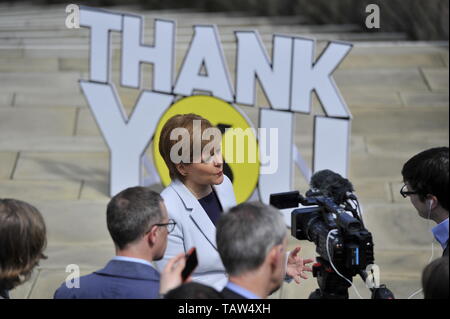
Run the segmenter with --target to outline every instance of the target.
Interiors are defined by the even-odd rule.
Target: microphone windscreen
[[[324,195],[332,198],[338,204],[345,202],[348,192],[354,192],[353,186],[349,180],[334,172],[330,170],[323,170],[315,173],[311,178],[310,184],[311,188],[315,188],[321,191]]]

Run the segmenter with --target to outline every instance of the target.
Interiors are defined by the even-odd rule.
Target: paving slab
[[[76,125],[75,136],[102,136],[101,130],[99,128],[94,118],[90,109],[86,108],[87,109],[80,109],[77,115],[77,121]]]
[[[8,179],[12,176],[13,170],[15,166],[18,154],[15,152],[8,152],[0,151],[0,180],[4,179]]]
[[[95,181],[85,181],[82,188],[80,196],[81,201],[82,200],[106,200],[110,198],[109,195],[109,177],[108,175],[107,179]]]
[[[441,57],[440,53],[412,53],[404,52],[396,54],[382,53],[370,53],[358,54],[351,51],[350,53],[339,66],[339,69],[356,69],[379,68],[385,68],[389,67],[396,68],[414,68],[419,66],[428,67],[444,67],[445,65]]]
[[[99,269],[104,267],[109,260],[115,255],[115,247],[111,239],[109,243],[78,244],[61,244],[53,242],[49,243],[46,248],[45,253],[48,259],[40,261],[40,267],[44,268],[59,269],[65,269],[68,265],[73,264],[77,265],[81,268],[95,268]],[[106,223],[106,217],[104,222]]]
[[[67,90],[61,92],[56,90],[51,90],[36,92],[22,92],[19,90],[15,93],[14,102],[14,107],[48,107],[55,106],[60,107],[64,106],[71,107],[86,107],[87,103],[84,97],[84,94],[79,90],[72,90],[71,86],[70,92],[66,92]]]
[[[403,203],[381,204],[367,204],[363,205],[363,214],[366,227],[371,231],[374,237],[374,242],[377,247],[381,249],[408,249],[413,250],[422,246],[424,248],[430,247],[433,240],[431,229],[435,224],[431,222],[428,226],[428,221],[419,217],[417,212],[409,201],[405,200]]]
[[[102,179],[108,175],[109,167],[109,154],[104,152],[22,152],[17,164],[13,179],[20,180],[66,180],[77,181]]]
[[[375,90],[367,90],[367,88],[360,87],[352,88],[347,87],[340,90],[343,97],[348,106],[352,109],[355,108],[365,107],[369,108],[374,107],[400,107],[403,105],[402,101],[398,92],[389,90]]]
[[[7,58],[0,57],[0,72],[57,72],[59,67],[58,60],[53,58],[46,58],[32,59],[20,57],[18,58],[14,57],[5,57]]]
[[[418,68],[406,68],[402,69],[398,68],[391,68],[387,69],[383,68],[378,68],[376,69],[339,69],[335,71],[333,75],[338,87],[341,88],[362,88],[381,89],[394,91],[405,90],[425,90],[428,88]]]
[[[39,137],[31,136],[19,136],[12,138],[0,136],[0,151],[20,151],[24,150],[29,151],[52,152],[107,152],[108,148],[102,137],[66,136],[37,136]]]
[[[12,104],[14,95],[13,93],[5,92],[0,92],[0,108],[5,107],[10,107]]]
[[[387,181],[376,179],[375,180],[369,179],[357,179],[352,183],[355,189],[355,193],[361,203],[388,203],[392,202],[391,190],[390,185]]]
[[[47,57],[60,58],[82,58],[89,59],[90,50],[88,44],[81,46],[80,45],[74,46],[61,46],[51,47],[47,45],[45,46],[21,46],[18,48],[8,48],[11,50],[16,50],[18,54],[31,58],[43,58]],[[1,51],[1,45],[0,48]]]
[[[59,58],[60,64],[59,62],[59,67],[61,71],[74,71],[85,72],[89,72],[89,59],[88,57],[84,58],[79,58],[73,57],[75,58]],[[116,61],[112,61],[114,66]]]
[[[369,136],[366,138],[368,151],[371,154],[379,156],[383,156],[385,154],[389,154],[393,157],[405,158],[409,158],[423,150],[440,146],[449,146],[448,137],[448,132],[443,131],[442,133],[438,133],[425,135],[412,132],[406,139],[403,134],[401,134],[390,136]]]
[[[349,180],[354,181],[369,179],[389,180],[393,177],[401,175],[401,169],[403,165],[410,156],[405,156],[402,158],[398,156],[397,157],[386,155],[353,154],[350,156],[349,175]]]
[[[75,136],[103,136],[100,129],[97,124],[89,107],[85,108],[81,108],[77,115],[77,120],[76,125]],[[121,102],[128,117],[132,114],[132,111],[135,106],[137,94],[133,93],[130,94],[128,93],[123,94],[124,90],[120,90],[119,97],[120,95]]]
[[[96,244],[111,245],[111,241],[106,224],[106,208],[109,201],[105,200],[90,201],[70,200],[60,200],[55,196],[56,200],[36,200],[31,202],[43,215],[47,228],[48,247],[59,247],[62,245],[79,245]]]
[[[447,92],[438,93],[434,92],[401,92],[400,95],[404,102],[405,106],[410,107],[437,107],[435,106],[442,107],[449,106],[449,94],[447,89]]]
[[[422,133],[425,135],[432,134],[448,134],[449,126],[448,118],[449,112],[449,107],[435,107],[431,109],[427,108],[393,108],[389,109],[385,108],[378,108],[374,109],[364,108],[354,108],[351,110],[353,115],[352,128],[352,134],[361,135],[389,135],[404,134],[409,132]],[[407,135],[404,139],[408,139]],[[382,121],[380,118],[382,115]]]
[[[448,67],[449,67],[449,52],[447,51],[448,52],[441,53],[442,60],[443,60],[445,65]]]
[[[68,88],[71,90],[78,90],[78,81],[80,78],[80,74],[76,72],[53,72],[55,73],[48,72],[44,73],[40,72],[2,72],[0,79],[0,86],[2,90],[38,92],[45,88],[49,88],[55,90],[55,88]]]
[[[448,42],[442,41],[435,42],[421,41],[411,41],[393,42],[386,41],[382,42],[356,42],[353,47],[352,54],[401,54],[409,53],[414,54],[444,54],[448,53],[449,49]]]
[[[312,130],[309,132],[303,132],[295,133],[294,138],[295,144],[298,150],[301,154],[303,156],[310,158],[312,157],[313,147],[313,132]],[[350,150],[351,154],[366,154],[367,152],[365,140],[365,136],[359,136],[353,135],[350,139]]]
[[[7,108],[0,108],[0,135],[4,138],[14,138],[20,136],[32,136],[36,137],[53,136],[72,136],[74,132],[76,109],[60,108],[31,109]]]
[[[432,91],[444,91],[448,92],[449,88],[449,72],[448,68],[422,68],[422,70],[427,81]]]
[[[20,39],[29,38],[37,38],[44,42],[49,38],[61,37],[70,38],[74,37],[85,38],[89,39],[90,31],[91,30],[87,28],[71,29],[66,28],[62,29],[55,29],[37,28],[31,29],[33,28],[22,29],[18,28],[14,30],[0,30],[0,40],[7,38],[16,38]],[[0,22],[0,27],[2,24]],[[4,20],[5,18],[1,19]]]
[[[65,180],[54,180],[50,181],[46,180],[0,180],[0,193],[2,198],[13,198],[32,202],[38,200],[49,200],[53,199],[66,200],[74,200],[78,199],[81,186],[81,182]]]
[[[3,58],[12,57],[12,58],[19,57],[23,57],[24,55],[24,50],[20,48],[10,47],[5,46],[3,43],[0,43],[0,56],[5,57]]]

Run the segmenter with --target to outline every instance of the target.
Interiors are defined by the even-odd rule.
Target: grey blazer
[[[154,263],[157,269],[161,271],[169,259],[182,252],[184,253],[192,247],[197,247],[198,265],[192,276],[193,280],[213,287],[220,292],[228,281],[225,270],[217,250],[216,241],[216,228],[201,205],[195,197],[181,181],[177,180],[173,180],[171,184],[161,193],[168,211],[169,218],[174,219],[177,224],[173,232],[168,235],[168,243],[164,258],[160,261]],[[219,185],[213,186],[224,211],[224,213],[230,208],[236,205],[236,201],[231,181],[224,174],[224,181]]]

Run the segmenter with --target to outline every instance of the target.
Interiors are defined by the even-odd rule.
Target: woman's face
[[[220,146],[215,148],[206,154],[203,151],[202,159],[200,163],[183,164],[181,170],[184,177],[186,181],[200,185],[218,185],[222,183],[224,178],[223,175],[223,160],[221,151]]]

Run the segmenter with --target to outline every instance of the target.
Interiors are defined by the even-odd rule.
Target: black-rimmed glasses
[[[161,223],[153,224],[152,227],[155,226],[162,227],[166,227],[166,228],[169,234],[170,233],[174,230],[176,224],[177,224],[173,219],[169,219],[169,222],[167,223]],[[150,228],[151,230],[151,227]]]
[[[400,194],[405,198],[410,195],[416,194],[418,193],[413,191],[409,191],[407,190],[407,186],[405,183],[400,190]]]

